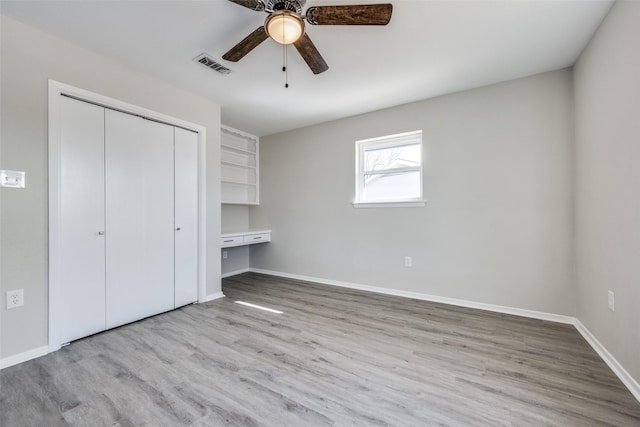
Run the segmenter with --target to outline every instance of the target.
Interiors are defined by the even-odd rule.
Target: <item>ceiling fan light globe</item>
[[[268,35],[277,42],[285,45],[295,43],[304,34],[304,23],[301,17],[289,11],[283,10],[272,14],[268,17],[265,23],[265,28]]]

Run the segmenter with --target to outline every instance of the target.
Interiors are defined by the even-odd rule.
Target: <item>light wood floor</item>
[[[60,351],[0,372],[0,426],[216,426],[221,425],[262,426],[432,426],[640,426],[640,405],[572,326],[302,282],[249,273],[223,280],[226,298],[181,309],[74,342]],[[235,303],[243,301],[282,311],[279,315]]]

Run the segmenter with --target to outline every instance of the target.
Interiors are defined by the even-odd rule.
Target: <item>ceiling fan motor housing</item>
[[[307,0],[267,0],[265,6],[265,11],[270,12],[285,10],[293,12],[299,15],[302,15],[302,10]]]

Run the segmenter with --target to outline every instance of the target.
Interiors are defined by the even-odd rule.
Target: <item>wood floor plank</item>
[[[222,283],[226,298],[173,311],[77,341],[58,352],[0,371],[0,424],[4,426],[374,426],[640,426],[640,404],[572,326],[490,312],[358,291],[251,273],[225,279]],[[278,314],[234,303],[240,300],[283,312]]]

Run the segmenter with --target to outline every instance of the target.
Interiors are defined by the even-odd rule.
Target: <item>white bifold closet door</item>
[[[52,327],[50,344],[54,346],[198,301],[198,193],[198,134],[190,131],[67,97],[61,95],[59,120],[60,140],[59,147],[57,197],[58,206],[53,225],[56,229],[51,260],[54,288],[50,294]]]
[[[105,292],[104,155],[104,108],[61,96],[60,102],[59,217],[58,224],[59,230],[57,258],[49,261],[57,264],[57,282],[61,284],[56,293],[52,294],[56,329],[59,343],[64,343],[105,330]]]
[[[111,110],[105,110],[106,263],[106,327],[110,328],[124,324],[174,308],[174,175],[174,127]]]
[[[196,301],[198,297],[198,208],[198,147],[197,133],[175,127],[174,149],[175,153],[175,194],[174,198],[175,212],[175,307],[179,307]]]

